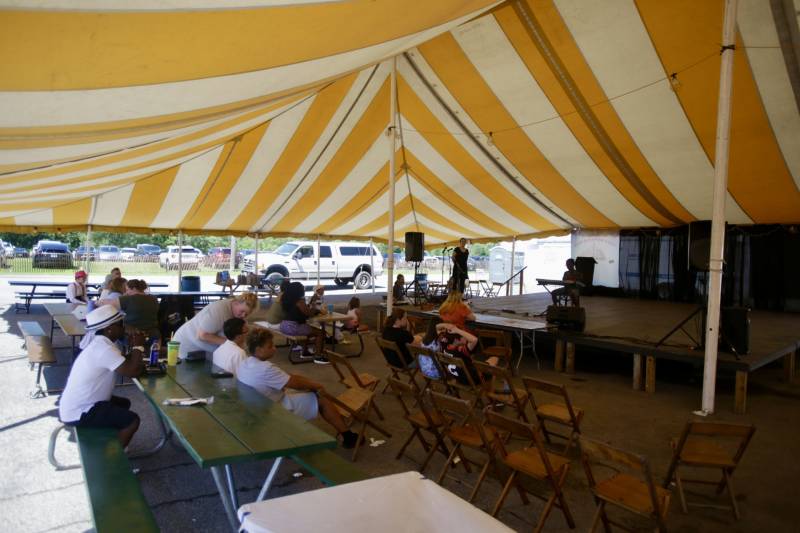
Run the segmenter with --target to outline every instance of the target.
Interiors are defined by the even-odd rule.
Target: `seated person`
[[[442,352],[442,347],[439,342],[440,335],[443,330],[441,318],[434,318],[429,321],[427,327],[426,332],[421,341],[423,347],[436,352]],[[426,377],[437,380],[441,378],[437,364],[428,356],[420,353],[418,360],[421,371]]]
[[[398,303],[402,303],[406,301],[406,292],[404,274],[398,274],[392,290],[393,298],[394,302]]]
[[[441,305],[439,309],[439,315],[443,322],[454,324],[460,329],[466,330],[466,321],[475,321],[475,316],[471,309],[467,304],[463,302],[462,293],[456,290],[451,290],[446,299]]]
[[[254,388],[267,397],[276,402],[280,402],[286,409],[309,421],[320,414],[324,420],[331,424],[342,437],[344,448],[353,448],[356,444],[359,435],[348,429],[339,412],[331,400],[319,393],[325,392],[322,384],[300,375],[287,373],[269,361],[276,352],[273,342],[273,336],[270,331],[262,328],[254,328],[249,333],[247,339],[247,347],[249,355],[239,366],[237,379],[243,383]]]
[[[132,279],[127,282],[126,293],[111,303],[115,305],[125,314],[124,324],[128,335],[136,331],[140,331],[153,341],[159,341],[161,336],[158,319],[159,302],[155,296],[147,293],[147,283],[140,279]]]
[[[394,308],[391,315],[386,318],[383,329],[382,338],[385,340],[395,342],[400,350],[400,356],[404,360],[400,361],[394,352],[383,353],[384,357],[390,365],[401,368],[408,366],[412,368],[416,366],[416,362],[408,351],[407,344],[421,345],[421,336],[413,336],[409,328],[409,325],[405,310],[401,308]]]
[[[249,330],[246,320],[234,317],[225,321],[223,328],[223,332],[227,340],[213,352],[213,364],[228,372],[236,376],[238,372],[238,368],[241,362],[248,358],[244,348],[245,348],[246,337]]]
[[[74,281],[68,284],[66,290],[66,300],[68,303],[79,304],[87,304],[88,301],[86,285],[88,274],[82,270],[75,272]]]
[[[280,285],[279,293],[266,312],[265,319],[269,324],[279,324],[286,318],[286,314],[281,304],[282,297],[291,283],[288,278],[284,278]]]
[[[321,364],[327,364],[327,359],[321,355],[324,338],[323,331],[319,328],[313,327],[308,323],[308,319],[316,315],[315,311],[306,304],[304,296],[306,290],[301,282],[291,282],[282,296],[281,305],[286,316],[280,323],[280,333],[291,336],[305,336],[308,340],[303,357],[314,357],[314,353],[318,354],[313,361]],[[310,343],[314,344],[313,348],[308,347]]]
[[[308,307],[312,309],[317,314],[324,314],[328,312],[325,306],[324,297],[325,287],[318,283],[315,287],[314,292],[309,300]]]
[[[579,288],[577,284],[581,279],[581,274],[575,270],[575,261],[570,257],[566,262],[567,271],[565,271],[562,277],[562,281],[572,282],[571,284],[554,290],[551,293],[552,300],[554,305],[559,305],[559,297],[564,296],[569,298],[573,306],[579,306],[579,296],[580,298]]]
[[[347,317],[344,321],[343,328],[349,331],[356,332],[369,330],[368,326],[361,324],[361,319],[360,298],[353,296],[348,303],[348,308]]]
[[[115,300],[127,292],[127,280],[121,277],[117,277],[111,279],[107,285],[107,287],[102,289],[98,300],[97,305],[107,305],[111,303],[111,300]]]
[[[473,382],[477,385],[482,384],[481,377],[473,364],[473,353],[478,343],[478,338],[469,332],[461,329],[452,324],[446,323],[442,323],[436,326],[439,334],[439,343],[445,353],[463,360]],[[466,376],[461,375],[460,369],[454,365],[448,367],[447,371],[454,375],[459,383],[468,385],[469,383]],[[499,358],[493,356],[484,361],[491,366],[497,366]],[[490,379],[490,375],[485,377]]]
[[[123,356],[116,344],[124,335],[123,316],[114,306],[102,306],[86,315],[86,331],[94,333],[92,341],[75,360],[59,403],[59,418],[66,425],[80,427],[106,427],[116,429],[122,446],[126,447],[139,427],[140,420],[137,414],[130,410],[131,403],[127,398],[112,396],[116,374],[127,377],[137,377],[142,373],[144,366],[141,338],[132,339],[137,343],[131,350],[127,358]]]
[[[111,269],[109,275],[108,273],[104,279],[102,288],[108,288],[109,284],[112,279],[122,277],[121,271],[117,266]]]

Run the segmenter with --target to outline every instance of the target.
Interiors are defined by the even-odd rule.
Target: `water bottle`
[[[158,342],[156,341],[152,343],[150,352],[149,361],[149,366],[157,366],[159,359],[159,351]]]

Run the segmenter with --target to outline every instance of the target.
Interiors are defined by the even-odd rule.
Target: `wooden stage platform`
[[[654,344],[695,309],[697,305],[627,298],[591,297],[581,296],[581,305],[586,309],[586,327],[583,333],[553,329],[541,334],[552,335],[556,341],[555,370],[574,372],[575,345],[589,346],[633,355],[633,388],[655,393],[656,360],[660,358],[692,362],[702,367],[704,356],[703,349],[694,349],[692,340],[679,330],[657,349]],[[779,359],[783,359],[785,377],[788,382],[794,378],[796,353],[800,350],[800,314],[759,311],[751,311],[750,352],[737,358],[732,354],[719,351],[717,368],[736,371],[735,411],[742,414],[746,410],[747,374]],[[542,315],[551,301],[548,293],[489,298],[474,298],[471,305],[476,313],[496,313],[521,318]],[[697,339],[702,333],[698,321],[692,320],[685,326]]]

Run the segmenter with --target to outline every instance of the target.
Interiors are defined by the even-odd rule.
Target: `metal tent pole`
[[[320,266],[321,262],[320,247],[320,236],[321,235],[317,234],[316,251],[316,255],[317,261],[316,259],[317,267],[317,280],[316,282],[318,286],[320,283]]]
[[[374,265],[374,249],[373,240],[371,236],[369,241],[370,247],[370,268],[372,279],[372,293],[374,294],[376,289],[375,286],[376,285],[375,281],[376,281]]]
[[[87,228],[85,247],[84,265],[84,269],[88,275],[90,272],[90,254],[92,234],[92,227],[90,223]]]
[[[715,151],[715,166],[709,272],[710,278],[707,307],[704,371],[702,399],[702,414],[712,414],[714,410],[722,278],[724,255],[725,209],[729,155],[729,144],[733,65],[735,42],[735,28],[737,5],[737,0],[726,0],[723,26],[717,127]]]
[[[182,230],[179,230],[178,239],[178,249],[179,247],[178,256],[178,291],[182,293],[182,276],[183,268],[182,259],[183,239],[183,235]]]
[[[236,239],[233,235],[230,238],[230,254],[229,269],[232,274],[236,268],[236,254],[237,256],[236,247]]]
[[[390,111],[389,124],[387,130],[387,134],[389,150],[389,224],[387,266],[387,316],[391,315],[393,304],[394,256],[393,252],[394,248],[395,216],[395,185],[394,172],[395,166],[396,108],[397,104],[396,99],[396,58],[392,58],[391,70],[390,103]]]
[[[515,256],[516,236],[513,236],[512,243],[511,253],[510,272],[510,277],[514,275],[515,260]],[[513,293],[512,289],[513,285],[513,278],[507,285],[506,288],[506,297]]]
[[[254,270],[254,274],[257,280],[257,285],[261,286],[260,279],[260,275],[258,258],[259,244],[259,233],[255,233],[255,250],[254,257],[255,261]]]

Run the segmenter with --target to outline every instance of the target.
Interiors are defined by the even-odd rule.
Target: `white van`
[[[371,247],[372,257],[370,257],[370,244],[361,242],[320,242],[319,259],[319,275],[321,279],[332,279],[338,286],[345,286],[349,283],[354,283],[357,289],[366,289],[372,287],[373,277],[381,275],[383,270],[383,258],[376,247]],[[285,243],[272,252],[258,253],[258,272],[270,278],[287,277],[297,280],[316,279],[318,270],[317,245],[316,241],[295,241]],[[244,256],[243,272],[255,272],[255,254]]]

